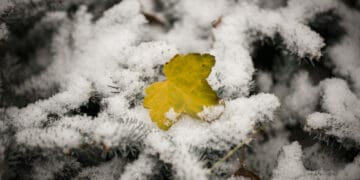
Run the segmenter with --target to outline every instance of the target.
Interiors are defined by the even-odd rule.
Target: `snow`
[[[120,161],[112,160],[112,161],[104,163],[99,166],[93,167],[88,167],[83,170],[79,173],[78,178],[90,178],[94,180],[109,179],[117,178],[119,177],[123,167],[124,163]]]
[[[251,150],[245,154],[246,157],[244,162],[246,166],[254,168],[252,169],[252,171],[258,174],[257,172],[262,172],[260,178],[265,179],[270,179],[272,174],[273,169],[277,166],[277,159],[282,147],[289,144],[289,139],[288,141],[289,134],[286,132],[279,132],[276,136],[270,137],[268,141],[264,141],[266,137],[261,138],[261,135],[249,144],[248,150],[249,149]]]
[[[177,120],[178,115],[179,117],[179,113],[176,113],[173,108],[168,109],[170,110],[165,114],[165,117],[173,122],[176,122]]]
[[[298,142],[293,142],[292,144],[287,146],[283,147],[279,157],[278,160],[278,165],[274,171],[273,174],[273,179],[279,179],[277,180],[288,179],[294,179],[298,177],[303,175],[306,170],[302,163],[302,154],[301,147]]]
[[[306,125],[308,131],[315,130],[322,130],[325,134],[332,135],[338,138],[339,141],[343,141],[346,139],[352,139],[358,146],[359,142],[360,134],[358,130],[360,127],[360,123],[359,119],[360,115],[360,101],[354,93],[350,91],[349,87],[344,80],[333,78],[335,79],[328,79],[321,82],[322,105],[321,106],[324,112],[316,112],[308,116],[307,121],[307,127]]]
[[[322,38],[296,19],[293,19],[285,13],[279,13],[274,11],[261,9],[251,4],[244,3],[239,6],[235,6],[233,13],[222,17],[221,24],[219,27],[213,29],[214,39],[213,49],[210,51],[218,60],[209,78],[209,82],[216,90],[225,89],[221,94],[224,99],[229,98],[247,95],[249,92],[249,87],[254,71],[249,51],[251,41],[249,32],[260,32],[269,37],[274,37],[278,32],[284,38],[284,42],[289,50],[297,54],[301,57],[308,55],[316,59],[321,56],[320,50],[324,45]],[[290,6],[287,10],[290,11],[294,8]]]
[[[306,72],[301,72],[297,74],[293,81],[291,87],[292,87],[291,94],[287,95],[286,99],[285,97],[285,102],[289,109],[293,112],[299,115],[300,117],[305,118],[316,109],[320,96],[320,92],[319,87],[315,86],[310,82],[310,78],[308,73]]]
[[[44,130],[42,129],[27,129],[19,132],[16,136],[16,141],[20,143],[25,143],[29,145],[30,146],[40,146],[44,148],[49,148],[62,147],[66,151],[68,147],[70,147],[79,146],[81,137],[80,133],[77,132],[71,129],[69,129],[62,127],[52,127],[54,128],[49,128]]]
[[[133,162],[125,167],[124,173],[121,175],[120,180],[137,179],[145,179],[152,174],[152,170],[155,165],[154,160],[151,158],[146,156],[146,155],[143,154],[139,156],[139,158],[134,162]],[[139,169],[143,170],[140,172],[142,173],[138,173]]]
[[[273,119],[274,112],[280,105],[276,97],[269,94],[261,94],[248,98],[241,98],[231,101],[225,103],[225,108],[223,114],[215,121],[210,124],[206,125],[206,122],[199,122],[192,120],[188,116],[184,117],[169,130],[169,134],[171,134],[175,140],[181,144],[185,144],[190,147],[196,147],[200,148],[211,147],[212,149],[225,150],[234,145],[248,138],[252,135],[254,129],[258,124],[267,123]],[[193,136],[189,136],[190,133]]]
[[[357,22],[360,17],[360,13],[351,9],[347,9],[346,7],[339,5],[339,8],[337,8],[336,12],[341,15],[344,19],[340,24],[345,28],[347,32],[344,38],[342,38],[340,42],[329,49],[329,53],[332,57],[331,62],[335,64],[334,72],[339,75],[352,82],[353,82],[355,92],[359,97],[360,93],[360,63],[359,61],[360,57],[360,53],[356,47],[360,45],[360,34],[358,30],[360,27],[359,23]]]
[[[256,76],[257,88],[258,86],[261,92],[270,92],[271,89],[273,85],[273,82],[271,74],[266,72],[260,71],[258,72],[257,73],[257,78]]]
[[[221,116],[224,111],[224,105],[220,104],[221,105],[217,105],[208,107],[204,106],[202,111],[197,114],[200,118],[201,119],[209,122],[213,121],[217,119]]]
[[[294,142],[291,144],[283,147],[278,159],[278,165],[274,170],[272,179],[275,180],[296,179],[307,180],[320,180],[351,179],[355,179],[360,176],[358,170],[359,166],[359,156],[355,157],[354,162],[350,163],[336,173],[331,171],[317,170],[312,171],[305,168],[303,164],[302,159],[303,153],[301,147],[298,142]]]
[[[30,162],[33,179],[53,178],[56,173],[66,171],[66,167],[73,164],[77,171],[72,177],[98,179],[145,179],[159,172],[159,163],[169,164],[171,173],[175,179],[237,179],[224,170],[233,170],[235,157],[227,161],[223,168],[223,177],[209,172],[209,167],[238,144],[249,144],[266,127],[270,128],[270,134],[277,133],[264,143],[257,142],[252,151],[260,156],[249,160],[262,164],[257,167],[266,178],[280,179],[330,179],[359,177],[359,155],[351,162],[339,162],[335,168],[309,170],[303,162],[304,153],[298,141],[288,145],[289,139],[285,125],[298,124],[308,132],[333,137],[345,148],[358,148],[360,143],[360,76],[359,51],[360,41],[358,29],[359,12],[351,10],[339,2],[330,0],[302,1],[291,0],[282,6],[283,2],[248,1],[198,0],[144,1],[124,0],[106,9],[97,20],[85,2],[72,15],[62,10],[45,12],[39,19],[39,23],[52,23],[56,30],[43,49],[50,53],[36,52],[30,59],[41,64],[42,69],[19,82],[12,84],[11,91],[15,96],[33,95],[35,100],[23,106],[0,107],[0,145],[0,168],[5,161],[6,145],[16,150],[20,146],[30,149],[40,149],[44,152],[62,152],[45,154],[40,158]],[[208,107],[198,114],[199,118],[178,114],[171,108],[165,117],[176,122],[168,131],[161,130],[151,121],[148,111],[142,104],[146,87],[154,82],[164,80],[162,66],[176,54],[190,52],[209,53],[215,56],[216,62],[207,80],[222,100],[220,105]],[[252,57],[255,42],[266,37],[274,40],[281,36],[282,53],[287,52],[284,69],[264,70],[255,68]],[[337,44],[327,48],[324,39],[308,26],[317,14],[332,10],[345,18],[340,22],[347,32]],[[325,47],[329,57],[322,59],[330,62],[331,76],[314,82],[314,74],[293,64],[305,62],[297,60],[309,58],[311,62],[319,62]],[[112,159],[85,166],[70,153],[85,147],[99,148],[104,153],[116,153]],[[0,43],[13,39],[12,29],[5,23],[0,23]],[[143,15],[144,11],[160,17],[164,24],[156,28],[149,24]],[[0,13],[19,4],[26,6],[34,1],[4,1],[0,6]],[[100,99],[95,103],[99,108],[95,115],[86,114],[87,108],[92,110],[89,104],[91,98]],[[136,146],[138,153],[133,160],[118,152],[128,152],[131,146]],[[160,3],[163,8],[157,9],[155,3]],[[210,25],[214,20],[218,20],[217,26]],[[315,159],[324,154],[316,152]],[[0,91],[0,99],[7,98]],[[12,139],[10,143],[2,139]]]
[[[2,40],[6,38],[8,34],[8,32],[7,27],[5,23],[1,23],[0,26],[0,40]]]

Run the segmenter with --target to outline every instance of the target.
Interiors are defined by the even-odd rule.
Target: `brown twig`
[[[217,20],[212,21],[211,25],[212,25],[213,28],[216,28],[221,24],[222,20],[222,16],[221,16],[216,19]]]
[[[245,150],[246,146],[245,146],[240,149],[241,150],[240,155],[239,161],[240,163],[240,168],[233,174],[236,176],[241,176],[251,178],[251,180],[260,180],[260,177],[258,176],[253,172],[247,169],[246,168],[244,161],[245,163]]]
[[[164,22],[158,17],[156,15],[145,12],[142,12],[142,13],[148,22],[149,24],[154,25],[165,26],[165,22]]]

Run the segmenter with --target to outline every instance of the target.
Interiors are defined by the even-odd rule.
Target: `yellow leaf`
[[[170,61],[164,65],[163,71],[167,79],[161,82],[155,82],[146,88],[146,95],[144,101],[144,107],[149,109],[151,118],[161,129],[168,130],[175,121],[166,118],[166,113],[172,108],[177,114],[185,113],[193,117],[198,118],[197,113],[202,112],[204,105],[205,107],[218,104],[219,100],[217,96],[208,83],[206,79],[209,75],[215,63],[215,57],[209,54],[202,54],[193,53],[185,55],[175,55]]]

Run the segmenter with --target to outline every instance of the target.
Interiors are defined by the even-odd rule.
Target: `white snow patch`
[[[200,119],[204,120],[208,122],[209,122],[213,121],[217,119],[223,114],[225,107],[223,104],[218,104],[220,105],[208,106],[210,107],[204,106],[202,111],[196,114],[200,117]]]
[[[165,113],[165,118],[169,119],[170,120],[174,123],[177,122],[178,119],[177,118],[179,117],[180,113],[175,112],[173,108],[170,108],[168,112]]]

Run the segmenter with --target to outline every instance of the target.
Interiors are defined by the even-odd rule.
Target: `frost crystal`
[[[327,172],[323,170],[318,170],[314,171],[308,170],[304,167],[302,160],[302,153],[301,147],[298,142],[293,142],[292,144],[284,147],[281,152],[278,159],[278,164],[273,173],[274,177],[271,179],[278,180],[292,179],[311,180],[315,179],[320,180],[326,180],[331,179],[329,180],[342,179],[355,179],[360,175],[357,169],[360,167],[360,156],[355,157],[354,161],[343,168],[336,173],[334,172]]]
[[[321,85],[322,93],[322,104],[321,106],[324,112],[316,112],[308,116],[306,121],[308,130],[322,130],[325,134],[332,135],[338,138],[339,141],[343,141],[349,139],[354,141],[354,145],[359,146],[360,142],[360,134],[358,130],[360,129],[360,101],[355,94],[352,93],[349,88],[345,81],[338,79],[329,79],[323,81]]]

